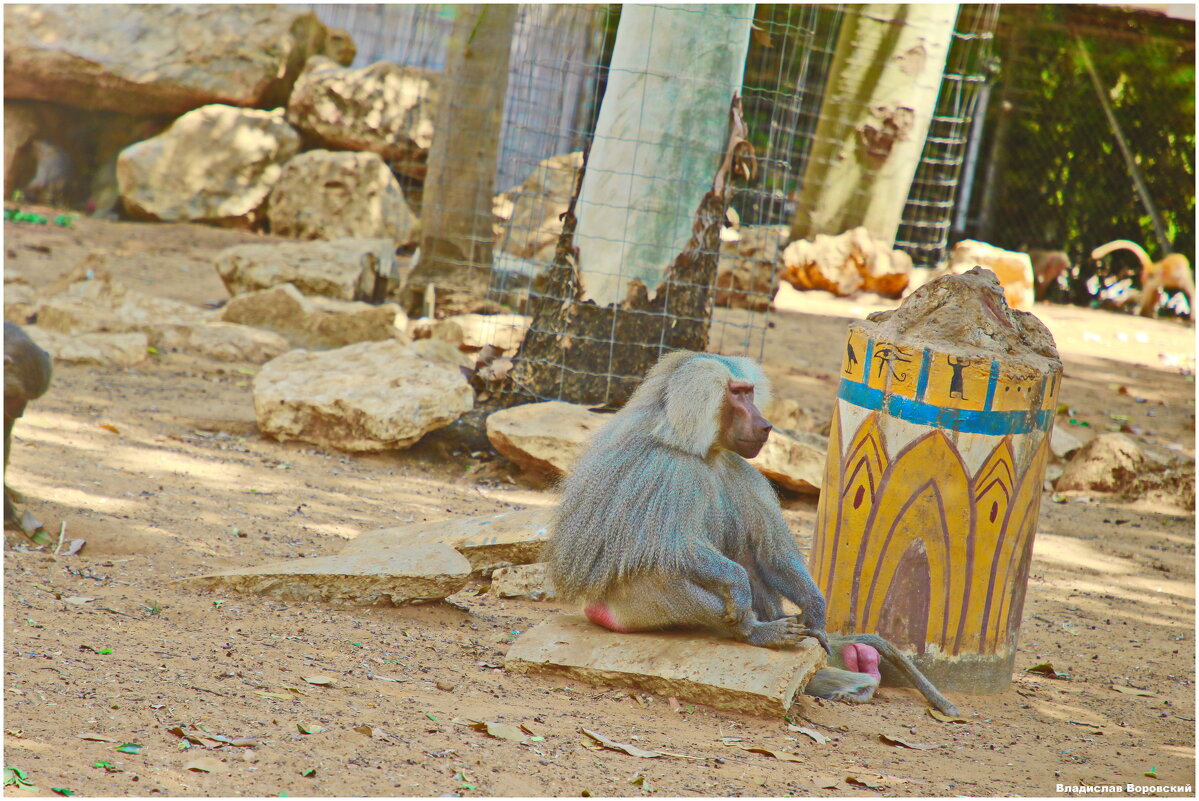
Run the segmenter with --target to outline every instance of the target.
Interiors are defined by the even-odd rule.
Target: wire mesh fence
[[[454,140],[446,172],[471,190],[434,198],[458,221],[464,245],[440,254],[444,265],[413,284],[428,309],[487,312],[491,327],[509,326],[547,345],[535,353],[526,347],[520,358],[552,378],[516,387],[522,397],[619,404],[659,350],[686,345],[760,356],[786,247],[816,163],[840,158],[828,140],[831,123],[853,127],[854,119],[832,119],[848,31],[882,6],[765,4],[752,6],[518,5],[505,58],[482,76],[492,91],[472,94],[480,108],[459,117],[477,127],[437,134]],[[1187,252],[1193,251],[1193,24],[1114,7],[972,4],[957,7],[942,69],[920,86],[936,99],[894,235],[894,244],[923,266],[943,264],[951,243],[970,236],[1005,248],[1063,250],[1073,263],[1053,297],[1089,301],[1090,248],[1123,237]],[[743,65],[724,77],[685,70],[668,73],[673,92],[720,84],[725,94],[737,93],[752,155],[744,174],[720,187],[729,208],[716,219],[704,203],[722,167],[739,173],[725,136],[687,141],[689,128],[730,119],[710,105],[702,121],[655,95],[628,103],[630,69],[645,83],[668,76],[661,60],[632,65],[617,52],[621,22],[632,14],[644,15],[658,44],[689,17],[745,35]],[[448,62],[456,12],[445,6],[313,5],[325,23],[348,30],[359,48],[355,67],[379,58],[442,71],[438,103],[465,87]],[[429,229],[437,224],[426,183],[412,188]],[[602,117],[609,102],[636,124],[613,131]],[[446,301],[453,273],[470,289],[466,306]],[[1096,99],[1096,79],[1121,129],[1119,135]],[[1146,190],[1138,193],[1123,161],[1140,165]],[[645,356],[623,361],[617,351],[632,340]],[[563,240],[564,213],[573,208],[577,231]],[[639,228],[638,220],[657,216],[662,225]],[[677,174],[663,173],[663,164],[678,157]],[[585,184],[577,179],[590,145]],[[900,12],[891,27],[913,23]],[[638,259],[660,271],[639,272]],[[424,240],[418,260],[432,258]],[[489,150],[470,144],[494,138]],[[1121,135],[1132,157],[1121,156]],[[681,156],[661,146],[668,138]],[[1082,50],[1094,61],[1090,76]],[[618,287],[606,296],[596,286]]]

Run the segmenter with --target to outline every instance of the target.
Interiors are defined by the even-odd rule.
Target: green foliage
[[[1133,153],[1174,248],[1193,260],[1195,253],[1195,89],[1194,24],[1121,9],[1047,4],[1003,7],[1001,21],[1003,71],[990,108],[988,126],[993,134],[1006,107],[1008,127],[997,154],[1000,166],[988,240],[1002,247],[1064,249],[1082,270],[1082,280],[1095,271],[1088,254],[1093,247],[1118,238],[1137,240],[1154,258],[1162,255],[1151,220],[1140,200],[1119,145],[1096,94],[1078,48],[1078,40],[1087,50],[1114,114]],[[1113,272],[1128,272],[1136,265],[1126,253],[1108,260]]]

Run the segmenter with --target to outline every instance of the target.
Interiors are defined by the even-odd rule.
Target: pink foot
[[[627,632],[629,631],[616,620],[613,612],[607,604],[603,603],[594,603],[585,607],[583,611],[586,617],[595,624],[613,631],[620,632]]]
[[[880,657],[878,651],[872,646],[856,643],[844,645],[842,651],[842,657],[847,670],[855,672],[865,673],[881,681],[881,674],[879,670],[879,663]]]

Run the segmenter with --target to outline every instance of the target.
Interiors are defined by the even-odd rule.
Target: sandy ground
[[[78,556],[53,556],[10,532],[6,537],[4,599],[4,758],[41,790],[5,789],[11,795],[46,794],[59,787],[90,796],[502,796],[1061,795],[1056,785],[1187,785],[1195,782],[1195,517],[1170,490],[1135,501],[1079,497],[1043,504],[1014,682],[1003,695],[955,698],[969,723],[937,723],[913,693],[884,689],[875,704],[855,706],[803,700],[791,718],[832,738],[821,745],[778,720],[732,715],[670,699],[507,674],[500,668],[510,639],[562,607],[494,598],[475,585],[444,603],[404,608],[337,608],[200,592],[173,585],[173,579],[270,560],[336,553],[355,534],[373,528],[551,504],[552,495],[511,483],[505,465],[421,449],[362,458],[263,438],[256,431],[249,384],[254,365],[219,363],[168,352],[130,369],[59,365],[52,388],[16,425],[9,480],[49,531],[87,540]],[[1067,307],[1042,307],[1067,362],[1062,394],[1084,439],[1127,415],[1143,448],[1161,458],[1194,458],[1194,330],[1181,324]],[[41,289],[93,251],[129,286],[197,304],[227,297],[208,260],[214,251],[250,235],[183,225],[114,224],[82,219],[72,229],[5,223],[5,273]],[[764,355],[779,394],[800,400],[819,429],[831,407],[845,321],[878,307],[784,289]],[[497,739],[454,722],[455,718],[523,724],[533,733],[522,742]],[[582,726],[624,743],[681,755],[649,759],[590,747]],[[809,499],[786,498],[784,512],[806,548],[816,511]],[[187,745],[174,730],[257,740],[251,745]],[[1052,679],[1023,671],[1045,661],[1069,679]],[[919,751],[883,743],[881,733],[931,747]],[[198,758],[210,759],[211,773],[187,769]],[[1143,689],[1144,696],[1116,692],[1112,684]],[[756,746],[786,758],[746,751]]]

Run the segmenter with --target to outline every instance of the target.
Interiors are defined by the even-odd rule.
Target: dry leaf
[[[169,729],[168,732],[182,738],[187,740],[193,744],[207,747],[208,745],[201,736],[187,732],[182,726],[176,726]]]
[[[373,737],[373,727],[364,724],[353,728],[353,731],[357,732],[365,736],[369,737]]]
[[[804,763],[809,761],[803,758],[789,753],[776,751],[759,747],[750,747],[742,749],[748,752],[761,754],[770,756],[781,761]]]
[[[845,779],[846,783],[852,786],[863,787],[873,790],[880,791],[886,789],[882,786],[872,785],[854,776],[847,776]]]
[[[479,731],[484,731],[489,735],[496,738],[519,742],[523,741],[527,735],[515,726],[508,724],[489,722],[475,722],[470,726]]]
[[[93,733],[80,733],[75,735],[76,737],[81,739],[105,742],[117,742],[116,738],[109,737],[101,734]]]
[[[1128,695],[1143,697],[1157,697],[1154,693],[1128,686],[1112,684],[1111,688],[1116,691]]]
[[[120,434],[120,430],[116,426],[109,424],[99,424],[99,427],[108,431],[115,434]]]
[[[94,601],[96,598],[77,596],[73,596],[71,597],[63,597],[61,600],[67,603],[78,604],[80,605]]]
[[[788,730],[804,734],[816,742],[822,744],[829,742],[830,738],[810,728],[798,726],[792,724],[788,724]]]
[[[327,730],[326,728],[318,725],[308,725],[297,723],[297,728],[301,734],[315,734],[323,732]]]
[[[201,757],[190,761],[184,766],[185,770],[189,770],[205,772],[215,772],[222,771],[224,766],[221,760],[211,757]]]
[[[662,756],[658,752],[642,749],[636,746],[616,742],[601,734],[585,728],[581,728],[580,731],[597,742],[604,747],[613,750],[621,751],[632,756],[647,758],[652,758]]]
[[[955,717],[946,715],[934,708],[928,707],[926,711],[928,715],[936,720],[943,722],[958,723],[969,723],[968,719],[960,717]]]
[[[250,747],[259,744],[259,737],[255,736],[236,738],[231,738],[223,735],[215,734],[206,734],[206,738],[228,745],[239,747]]]
[[[1057,672],[1053,667],[1051,663],[1042,663],[1026,669],[1026,672],[1028,672],[1056,679],[1068,679],[1070,674],[1062,674]]]
[[[841,780],[839,777],[825,776],[816,776],[813,781],[814,786],[819,789],[842,789],[840,785]]]
[[[256,691],[254,694],[265,697],[283,700],[292,700],[294,696],[283,693],[275,693],[263,691]]]
[[[329,677],[317,675],[317,676],[304,677],[304,681],[310,684],[321,686],[330,686],[334,684],[335,680]]]
[[[68,547],[64,553],[65,556],[72,556],[78,554],[86,544],[86,540],[82,539],[72,539],[70,542]]]
[[[885,734],[880,733],[879,737],[881,741],[887,744],[900,746],[915,750],[929,750],[941,747],[939,744],[929,744],[913,743],[899,738],[891,737]]]

